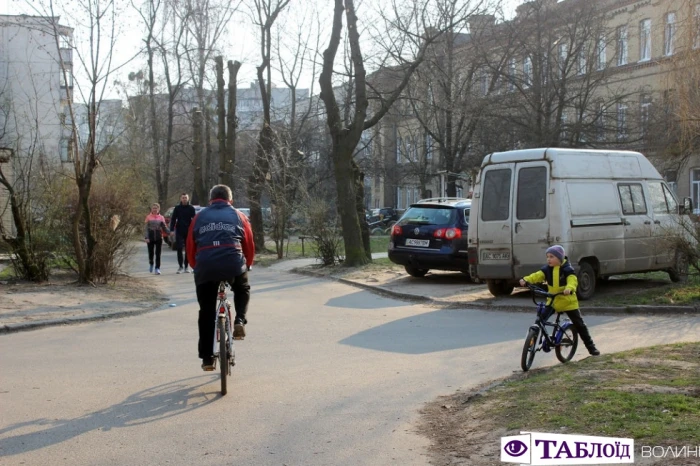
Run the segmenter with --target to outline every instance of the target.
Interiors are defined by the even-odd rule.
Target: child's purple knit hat
[[[560,245],[553,245],[546,250],[546,254],[551,254],[558,258],[561,261],[563,261],[565,256],[565,252],[564,248]]]

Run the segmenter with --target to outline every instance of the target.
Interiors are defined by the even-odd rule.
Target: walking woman
[[[169,235],[169,231],[164,218],[160,213],[160,205],[154,202],[151,206],[151,212],[146,216],[144,237],[148,247],[148,254],[150,267],[149,272],[154,273],[154,254],[155,256],[155,274],[160,275],[161,252],[163,240],[162,231]]]

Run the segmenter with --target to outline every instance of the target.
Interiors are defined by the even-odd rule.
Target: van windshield
[[[457,210],[453,208],[437,207],[410,207],[398,223],[401,226],[409,224],[414,225],[435,225],[440,226],[451,225],[456,223]]]

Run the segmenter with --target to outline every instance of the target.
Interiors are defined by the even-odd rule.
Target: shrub
[[[342,239],[339,232],[337,215],[325,200],[319,199],[314,199],[309,201],[304,213],[306,222],[306,229],[305,234],[314,238],[313,247],[315,255],[322,263],[325,266],[333,265],[340,261],[340,255],[342,247]]]

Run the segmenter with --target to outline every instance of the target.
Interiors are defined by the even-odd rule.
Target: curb
[[[67,317],[58,319],[44,320],[24,323],[8,324],[0,326],[0,335],[20,332],[24,331],[35,330],[48,327],[68,325],[73,325],[83,323],[113,319],[125,317],[141,315],[159,310],[162,304],[148,308],[132,311],[121,311],[109,313],[86,316]]]
[[[343,278],[318,274],[312,271],[296,268],[289,271],[291,273],[333,281],[365,290],[377,295],[389,297],[414,303],[427,304],[449,309],[476,308],[482,310],[516,312],[532,312],[532,306],[523,306],[503,304],[487,304],[471,301],[445,301],[426,296],[399,292]],[[633,305],[629,306],[596,306],[583,308],[583,315],[630,314],[659,314],[664,315],[687,314],[700,314],[700,309],[692,306],[670,306]]]

